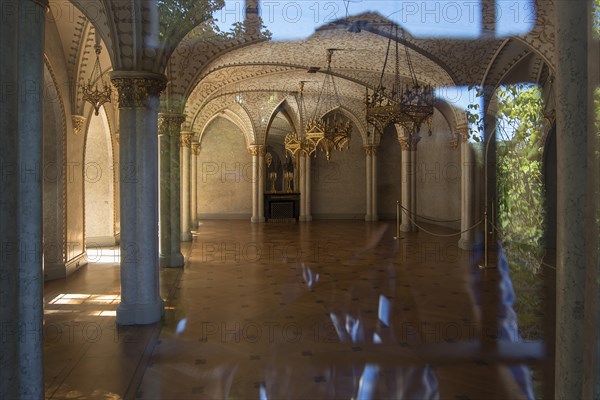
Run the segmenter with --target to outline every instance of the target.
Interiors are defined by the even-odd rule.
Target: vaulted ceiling
[[[305,80],[303,100],[309,110],[316,100],[325,75],[327,49],[335,49],[331,66],[343,108],[357,119],[361,119],[365,87],[375,88],[379,80],[391,30],[390,20],[373,13],[358,15],[323,26],[306,39],[292,42],[276,42],[253,37],[231,39],[215,36],[207,37],[201,25],[188,32],[171,52],[148,44],[149,27],[135,22],[132,16],[138,13],[152,19],[147,3],[112,0],[73,0],[69,10],[62,1],[50,0],[50,10],[61,40],[70,80],[76,82],[86,79],[93,62],[94,35],[97,30],[107,50],[102,57],[102,64],[108,69],[138,69],[164,73],[170,81],[161,99],[161,109],[184,113],[188,116],[183,128],[199,134],[215,116],[225,111],[247,135],[250,142],[262,142],[275,111],[285,106],[289,120],[299,124],[298,83]],[[488,15],[484,15],[483,35],[479,40],[433,39],[417,39],[402,30],[399,41],[408,47],[418,81],[436,86],[484,85],[494,87],[508,79],[515,79],[515,68],[520,68],[519,78],[537,82],[554,72],[554,58],[553,0],[537,0],[536,26],[528,35],[501,40],[487,33],[493,26]],[[400,57],[400,74],[405,80],[411,77],[402,51]],[[393,59],[385,71],[383,84],[389,84],[393,78]],[[72,105],[74,113],[82,108],[80,96],[74,91]],[[360,32],[348,28],[355,25],[360,20]],[[357,121],[360,130],[366,130],[366,123]],[[311,68],[318,73],[307,73]]]

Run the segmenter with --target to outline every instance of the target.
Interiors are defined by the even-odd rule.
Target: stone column
[[[372,146],[364,146],[365,151],[366,173],[366,210],[365,221],[372,221],[372,202],[373,198],[372,185]]]
[[[159,151],[159,265],[164,268],[170,264],[171,236],[170,209],[170,176],[171,158],[170,151],[171,133],[167,123],[169,119],[165,118],[165,114],[159,114],[158,119]]]
[[[197,177],[198,159],[200,152],[200,145],[197,141],[193,141],[191,147],[191,169],[190,196],[191,194],[190,203],[190,215],[192,229],[198,227],[197,194]]]
[[[557,172],[557,229],[556,304],[556,367],[555,398],[564,399],[582,399],[584,341],[583,343],[585,301],[584,290],[586,283],[586,252],[588,248],[585,231],[586,223],[587,198],[586,171],[587,167],[588,95],[587,45],[588,41],[588,27],[590,16],[585,1],[556,1],[555,5],[556,25],[556,70]]]
[[[587,262],[586,299],[584,343],[585,349],[583,367],[584,372],[583,381],[583,393],[582,398],[600,398],[600,359],[597,355],[600,350],[600,331],[598,327],[600,323],[600,282],[597,278],[600,274],[600,224],[596,222],[600,213],[600,139],[595,125],[600,119],[595,109],[595,103],[600,100],[600,93],[595,93],[600,86],[600,41],[590,25],[589,31],[588,56],[588,144],[587,151],[588,155],[587,174],[588,189],[587,230],[588,245],[586,246],[588,255]],[[593,15],[594,2],[588,2],[589,15]]]
[[[179,267],[184,265],[184,258],[181,252],[181,171],[180,167],[181,159],[181,150],[180,146],[181,140],[181,124],[177,125],[177,129],[172,131],[170,145],[170,221],[171,255],[172,260],[170,264],[174,267]]]
[[[191,132],[181,132],[181,203],[180,201],[181,209],[181,241],[185,242],[192,240],[190,229],[190,161],[191,145],[193,133]]]
[[[475,164],[473,150],[468,140],[467,134],[460,134],[461,164],[461,230],[462,232],[458,245],[462,250],[471,250],[474,246],[474,230],[467,230],[475,224],[475,198],[474,187],[475,183],[474,172]]]
[[[377,148],[374,144],[365,146],[366,162],[366,193],[367,205],[366,203],[367,210],[365,220],[368,221],[378,221],[377,208]]]
[[[404,232],[416,232],[416,225],[410,221],[409,216],[412,220],[416,220],[416,179],[417,145],[421,138],[414,135],[404,136],[399,134],[398,139],[402,148],[401,193],[401,204],[402,208],[401,215],[401,224],[400,229]],[[397,126],[397,131],[400,131]]]
[[[413,221],[417,220],[417,157],[417,145],[421,138],[412,136],[410,146],[411,165],[409,177],[410,177],[411,187],[410,213],[411,213]],[[414,222],[411,222],[411,231],[416,233],[417,228]]]
[[[410,232],[412,229],[412,225],[408,217],[411,207],[411,181],[410,177],[411,173],[410,169],[411,167],[411,159],[410,142],[408,138],[404,137],[399,137],[398,139],[402,149],[401,154],[401,223],[400,230],[403,232]]]
[[[114,71],[111,75],[111,79],[119,94],[120,158],[121,165],[120,179],[121,239],[120,243],[121,301],[117,309],[116,322],[120,325],[149,324],[160,321],[163,311],[163,302],[159,294],[158,225],[158,111],[159,95],[167,84],[164,75],[138,71]]]
[[[257,147],[257,163],[258,185],[258,206],[257,210],[258,214],[258,222],[265,222],[264,211],[264,203],[265,181],[265,146],[261,145]]]
[[[300,212],[299,221],[306,221],[306,171],[306,156],[300,152],[299,159],[299,191],[301,196],[300,199]]]
[[[252,145],[248,147],[248,151],[252,157],[252,213],[251,222],[256,223],[264,221],[264,183],[264,178],[261,178],[261,173],[264,173],[262,168],[260,166],[260,152],[264,150],[264,146]],[[263,207],[261,212],[260,207]],[[263,216],[261,221],[261,215]]]
[[[0,322],[3,334],[0,343],[0,398],[44,398],[43,361],[43,308],[42,289],[43,285],[42,236],[42,140],[43,68],[46,1],[35,1],[25,0],[18,2],[1,2],[3,19],[0,25],[0,74],[4,95],[0,101],[0,166],[2,173],[0,196],[0,240],[2,244],[0,266]]]
[[[180,249],[180,238],[179,185],[173,185],[174,181],[179,181],[179,138],[181,125],[185,120],[185,116],[181,114],[165,114],[161,113],[158,118],[160,155],[159,160],[160,177],[159,182],[160,189],[159,202],[160,211],[159,216],[159,266],[164,267],[183,267],[184,259]],[[172,193],[177,189],[177,194]],[[174,232],[174,224],[177,233]]]
[[[305,202],[305,218],[304,220],[308,222],[312,221],[311,206],[311,192],[312,188],[311,187],[311,157],[305,157],[305,191],[306,195]]]
[[[373,145],[371,152],[372,152],[371,161],[372,165],[371,166],[371,184],[372,202],[371,213],[372,221],[378,221],[378,207],[377,184],[377,176],[378,172],[377,167],[377,147]]]

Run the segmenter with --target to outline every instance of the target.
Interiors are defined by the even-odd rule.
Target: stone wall
[[[364,219],[366,207],[366,179],[365,152],[360,134],[354,129],[352,133],[349,149],[332,152],[330,162],[326,160],[325,154],[319,151],[316,158],[311,159],[311,181],[312,187],[311,208],[313,219]]]
[[[247,150],[243,134],[233,123],[222,118],[216,118],[207,128],[200,142],[201,149],[197,165],[198,215],[199,219],[246,219],[250,220],[252,211],[252,159]]]

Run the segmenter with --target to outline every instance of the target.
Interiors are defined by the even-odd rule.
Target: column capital
[[[410,135],[411,136],[398,136],[398,140],[401,146],[403,151],[416,151],[418,142],[422,139],[418,136],[414,136]]]
[[[139,71],[113,71],[110,75],[112,84],[116,87],[119,96],[119,108],[139,108],[151,106],[148,102],[149,99],[154,98],[158,99],[161,93],[166,87],[167,80],[164,75]]]
[[[201,150],[200,143],[197,141],[192,141],[191,146],[192,153],[193,155],[197,156],[199,155]]]
[[[181,125],[185,122],[186,116],[182,114],[158,113],[158,135],[166,135],[170,136],[180,131]]]
[[[377,152],[378,146],[374,145],[365,145],[364,148],[366,156],[376,156],[377,154]]]
[[[250,155],[254,156],[258,156],[262,155],[264,156],[266,151],[266,147],[263,145],[251,145],[248,147],[248,151]]]
[[[86,119],[84,116],[78,115],[72,115],[72,120],[73,132],[77,135],[81,134],[85,125]]]
[[[462,136],[458,133],[450,133],[451,139],[450,137],[449,148],[452,150],[456,150],[459,146],[459,142],[462,142],[461,137]]]
[[[462,143],[464,143],[468,142],[469,136],[469,129],[467,125],[458,125],[456,129],[456,134],[459,138]]]
[[[193,135],[194,137],[194,133],[190,131],[181,131],[180,136],[180,145],[183,149],[183,147],[191,148],[192,140]]]

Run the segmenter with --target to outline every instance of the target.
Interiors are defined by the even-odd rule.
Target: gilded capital
[[[457,141],[459,140],[463,143],[467,142],[469,138],[469,133],[468,126],[464,125],[459,125],[461,126],[458,126],[456,131]]]
[[[184,131],[186,132],[181,132],[180,138],[181,138],[180,142],[180,146],[183,148],[184,147],[191,148],[193,133],[194,132]]]
[[[200,143],[196,141],[192,141],[191,146],[192,154],[197,156],[200,154],[201,146],[200,148]]]
[[[250,155],[255,156],[265,155],[265,153],[266,147],[263,145],[251,145],[248,147],[248,151]]]
[[[186,118],[184,114],[176,114],[158,113],[158,134],[163,135],[174,136],[180,131],[181,127]]]
[[[377,146],[373,145],[366,145],[368,146],[364,146],[366,156],[376,156],[377,154]]]
[[[78,115],[72,115],[72,124],[74,133],[77,135],[81,134],[85,125],[86,119],[84,116]]]
[[[136,108],[151,107],[149,100],[153,98],[158,99],[161,93],[166,87],[167,80],[163,75],[155,74],[145,74],[134,71],[116,71],[111,74],[111,81],[118,91],[119,99],[119,108]]]
[[[399,142],[403,151],[416,151],[418,142],[421,140],[421,137],[415,136],[409,135],[411,136],[399,136],[398,139]]]
[[[451,150],[455,150],[458,148],[459,140],[460,142],[459,138],[460,138],[458,134],[452,134],[452,137],[450,141],[449,146]]]

